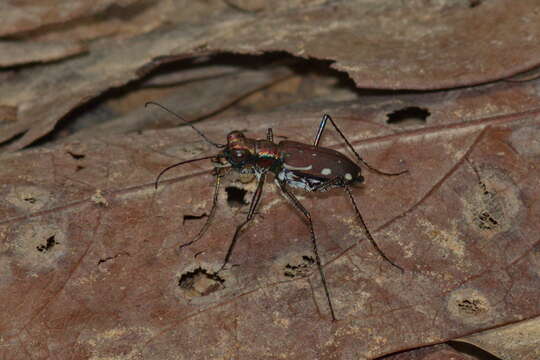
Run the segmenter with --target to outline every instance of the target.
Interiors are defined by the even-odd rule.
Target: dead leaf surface
[[[489,330],[456,340],[472,344],[489,352],[505,360],[531,360],[540,358],[540,323],[539,318],[532,319],[503,327]]]
[[[477,358],[461,352],[456,350],[450,346],[446,344],[439,344],[431,346],[424,347],[387,356],[380,360],[478,360]]]
[[[83,18],[103,11],[112,6],[127,6],[142,0],[95,0],[90,2],[85,0],[74,0],[67,2],[60,0],[52,0],[44,2],[39,2],[23,0],[24,1],[5,1],[0,4],[0,11],[3,20],[0,24],[0,36],[4,37],[17,35],[26,32],[36,30],[44,26],[63,22],[72,21],[78,18]]]
[[[471,7],[469,1],[444,1],[436,2],[412,1],[399,8],[394,1],[375,1],[330,3],[255,20],[250,25],[235,29],[233,38],[225,36],[216,43],[209,43],[208,48],[248,52],[284,50],[301,57],[311,57],[333,61],[336,69],[347,72],[359,88],[392,89],[433,89],[454,87],[482,83],[510,76],[539,65],[540,43],[540,28],[536,25],[540,20],[539,4],[534,0],[518,2],[504,1],[484,1],[480,7]]]
[[[213,36],[220,33],[219,28],[228,24],[223,22],[210,30],[207,26],[183,26],[169,32],[168,35],[156,33],[125,43],[121,41],[111,50],[111,44],[97,44],[91,48],[88,56],[78,58],[68,62],[35,68],[17,76],[13,76],[0,85],[3,106],[18,107],[18,118],[16,122],[3,127],[0,136],[0,142],[5,141],[22,132],[27,132],[10,148],[15,149],[26,146],[48,133],[55,127],[56,123],[76,107],[99,95],[109,88],[123,85],[130,81],[138,78],[137,70],[149,62],[155,57],[168,53],[174,48],[179,49],[183,42],[187,48],[191,48],[198,37]],[[69,86],[58,88],[59,83],[65,83],[69,77]]]
[[[246,71],[238,69],[235,74],[213,75],[207,79],[191,82],[179,87],[164,99],[160,99],[160,104],[170,109],[181,109],[182,113],[189,114],[190,120],[196,120],[217,112],[244,97],[256,91],[269,86],[292,76],[292,72],[285,66],[271,69]],[[122,134],[150,128],[169,127],[184,125],[183,121],[162,110],[147,108],[143,105],[125,115],[96,126],[76,132],[73,136],[62,141],[71,141],[75,138],[82,139],[86,137],[90,137],[114,134]],[[143,87],[142,96],[148,96]],[[150,85],[155,81],[149,81]]]
[[[8,41],[0,41],[0,67],[8,67],[18,65],[40,62],[46,62],[58,60],[67,57],[82,53],[86,48],[81,43],[75,42],[33,42],[27,43]]]
[[[284,51],[303,58],[314,58],[331,61],[336,69],[347,72],[359,87],[377,89],[436,89],[484,83],[511,76],[538,66],[540,50],[539,31],[540,13],[537,0],[509,1],[485,1],[475,6],[469,1],[408,2],[398,6],[396,1],[358,1],[350,2],[318,2],[308,5],[301,1],[269,11],[251,12],[215,10],[210,17],[195,16],[194,24],[180,16],[176,19],[166,17],[171,25],[156,29],[159,23],[148,27],[141,35],[126,39],[112,38],[93,43],[88,55],[59,64],[27,69],[14,75],[0,85],[1,105],[18,108],[18,121],[0,128],[0,143],[25,133],[8,147],[13,150],[25,147],[47,134],[74,109],[109,89],[121,86],[144,75],[140,68],[149,70],[173,59],[223,52],[258,54],[263,52]],[[111,2],[104,1],[93,4],[94,11],[106,8]],[[169,7],[162,7],[165,14],[170,12]],[[33,22],[28,28],[37,26]],[[67,90],[58,91],[59,86]]]
[[[408,168],[409,174],[388,178],[366,172],[366,185],[353,190],[366,221],[383,251],[407,270],[403,275],[383,261],[365,238],[345,195],[337,190],[319,195],[299,193],[301,200],[311,212],[338,322],[331,322],[320,280],[314,267],[306,224],[268,182],[258,217],[239,240],[231,259],[232,266],[216,276],[212,275],[221,265],[235,226],[245,218],[244,207],[232,204],[227,192],[220,194],[218,214],[208,233],[198,243],[178,249],[198,232],[211,203],[212,181],[209,163],[195,163],[168,175],[155,192],[152,184],[157,172],[171,163],[216,152],[186,128],[83,140],[1,156],[0,265],[2,272],[0,296],[0,358],[19,358],[24,356],[65,358],[114,357],[168,359],[180,356],[191,359],[214,358],[252,359],[277,356],[294,359],[371,358],[452,339],[540,315],[540,279],[538,226],[540,174],[540,81],[524,83],[500,83],[477,88],[421,94],[371,96],[355,102],[309,104],[285,111],[223,119],[218,125],[208,121],[199,125],[211,139],[222,141],[230,129],[247,129],[247,135],[263,137],[267,127],[272,127],[276,136],[311,143],[321,113],[330,112],[360,153],[369,163],[388,172]],[[425,122],[387,122],[411,107],[427,112]],[[254,183],[243,184],[231,176],[223,186],[244,189],[246,202],[254,190]],[[323,144],[342,150],[342,141],[329,130]]]

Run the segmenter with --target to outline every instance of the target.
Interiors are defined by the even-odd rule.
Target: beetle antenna
[[[159,107],[169,113],[173,115],[190,127],[200,135],[205,141],[214,146],[217,148],[223,148],[227,145],[216,143],[207,138],[203,133],[188,121],[176,113],[162,105],[156,102],[151,101],[145,103],[145,108],[149,105],[154,105]]]
[[[213,156],[210,156],[199,158],[187,160],[171,165],[167,167],[160,172],[156,178],[155,183],[155,189],[157,189],[159,180],[162,175],[169,170],[175,167],[189,163],[198,161],[202,160],[215,158],[214,154]]]

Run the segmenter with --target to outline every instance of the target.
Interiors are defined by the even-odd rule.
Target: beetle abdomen
[[[306,191],[314,191],[325,182],[329,180],[321,178],[314,177],[283,168],[277,175],[279,181],[287,183],[289,186],[302,189]]]

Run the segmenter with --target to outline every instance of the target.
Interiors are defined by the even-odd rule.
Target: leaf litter
[[[179,354],[188,358],[260,358],[266,356],[296,358],[374,358],[408,349],[411,356],[427,347],[499,327],[502,335],[508,325],[538,316],[538,251],[538,161],[540,157],[539,80],[490,83],[535,67],[538,56],[537,28],[524,21],[539,16],[530,0],[511,7],[504,1],[484,2],[471,8],[470,2],[411,2],[405,6],[359,2],[321,2],[309,7],[300,2],[273,10],[255,5],[247,13],[221,3],[205,22],[154,27],[135,36],[103,38],[87,45],[88,53],[47,64],[34,65],[3,73],[0,127],[5,150],[13,151],[34,144],[31,149],[1,155],[0,266],[3,270],[0,354],[9,359],[25,355],[82,358],[126,355],[166,360]],[[213,272],[220,266],[235,226],[245,216],[243,208],[229,208],[226,192],[220,195],[218,215],[206,236],[192,246],[177,249],[197,233],[205,217],[182,224],[183,216],[208,213],[212,187],[211,164],[197,163],[172,174],[154,192],[152,179],[164,167],[176,161],[213,153],[192,131],[173,122],[160,115],[155,123],[141,105],[157,98],[192,121],[218,142],[232,129],[248,130],[248,135],[262,137],[269,126],[277,136],[310,143],[324,111],[333,115],[361,155],[376,167],[390,171],[408,168],[409,174],[388,179],[366,171],[366,184],[353,191],[368,225],[386,254],[407,270],[402,276],[382,261],[366,240],[345,197],[337,191],[321,195],[303,194],[301,199],[312,212],[329,286],[339,322],[331,323],[318,275],[311,273],[309,235],[301,219],[268,183],[259,216],[238,241],[231,268],[214,277]],[[263,63],[246,69],[246,57],[232,55],[233,63],[207,62],[223,51],[255,54]],[[161,83],[159,71],[169,66],[180,83],[150,88],[144,84]],[[522,17],[497,24],[496,33],[488,33],[489,24],[510,11]],[[464,37],[481,13],[490,19],[478,27],[471,44]],[[487,340],[469,340],[473,344],[499,356],[507,356]],[[345,151],[339,138],[328,131],[324,144]],[[245,189],[248,200],[254,189],[233,177],[225,185]],[[531,355],[530,340],[513,351],[524,358]],[[429,92],[391,92],[372,89],[442,89]],[[472,60],[465,45],[485,44]],[[316,70],[330,66],[348,73],[354,84],[337,72]],[[464,354],[458,350],[443,347],[434,352]],[[290,63],[276,67],[275,58],[287,58]],[[271,51],[270,61],[260,54]]]

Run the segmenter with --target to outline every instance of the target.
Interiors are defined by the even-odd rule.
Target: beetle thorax
[[[246,138],[242,132],[238,131],[232,131],[227,138],[227,145],[222,155],[231,165],[237,171],[243,173],[252,173],[259,174],[265,171],[273,170],[280,159],[277,147],[273,142],[266,140],[257,140]]]

